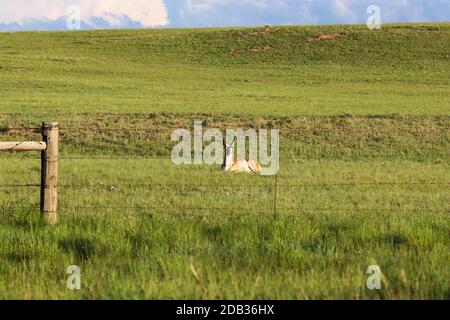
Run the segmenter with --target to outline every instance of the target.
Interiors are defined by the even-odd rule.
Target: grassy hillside
[[[449,251],[450,175],[450,23],[443,24],[385,25],[381,31],[370,31],[364,26],[285,27],[199,30],[149,30],[37,33],[0,33],[0,141],[40,140],[39,122],[59,120],[61,145],[59,188],[59,225],[47,226],[38,213],[40,163],[38,153],[0,153],[0,298],[78,298],[284,299],[344,298],[355,299],[450,299]],[[172,131],[178,128],[192,129],[193,120],[202,120],[206,128],[280,128],[280,171],[277,177],[223,174],[217,165],[174,165],[170,160]],[[377,264],[383,273],[382,290],[367,290],[367,266]],[[82,290],[70,291],[66,286],[68,265],[81,266]]]
[[[0,112],[36,114],[76,111],[157,112],[192,112],[258,114],[391,114],[448,114],[450,109],[448,92],[450,68],[450,23],[423,25],[385,25],[381,31],[370,31],[364,26],[285,27],[199,30],[154,30],[22,33],[0,33]]]

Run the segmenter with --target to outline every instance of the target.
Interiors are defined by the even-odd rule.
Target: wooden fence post
[[[46,220],[51,224],[55,224],[57,221],[57,192],[58,170],[58,162],[59,152],[58,148],[59,142],[59,127],[57,122],[51,123],[42,123],[42,130],[43,140],[46,144],[47,148],[41,152],[41,186],[40,209]]]

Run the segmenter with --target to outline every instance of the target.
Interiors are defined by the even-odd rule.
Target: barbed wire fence
[[[248,206],[244,207],[198,206],[176,205],[172,203],[167,206],[149,205],[114,206],[96,205],[61,205],[59,209],[63,211],[100,210],[107,210],[157,211],[161,213],[167,212],[172,216],[182,217],[191,216],[202,216],[206,213],[220,211],[221,215],[234,216],[243,216],[263,213],[286,216],[295,216],[302,212],[397,212],[420,213],[450,213],[450,206],[442,208],[426,208],[414,209],[398,207],[394,208],[387,207],[369,208],[355,206],[339,208],[335,207],[303,207],[281,206],[279,202],[279,190],[288,189],[327,188],[362,187],[401,187],[440,186],[444,188],[450,188],[450,181],[415,181],[401,182],[379,181],[366,182],[358,181],[335,183],[288,183],[282,181],[302,176],[277,174],[267,183],[256,184],[190,183],[95,183],[91,184],[63,183],[57,186],[63,190],[81,189],[91,191],[97,191],[115,189],[147,189],[159,191],[163,190],[203,188],[244,189],[257,189],[259,192],[264,189],[273,195],[272,206],[256,208]],[[341,134],[357,133],[362,134],[396,134],[421,135],[431,133],[444,136],[450,132],[450,127],[444,127],[444,130],[418,130],[411,132],[406,132],[399,130],[381,131],[377,128],[366,129],[332,128],[311,127],[307,128],[281,129],[280,133],[286,132],[293,133],[337,132]],[[407,159],[417,159],[418,154],[392,153],[376,154],[359,154],[353,155],[343,154],[336,158],[319,155],[284,157],[283,160],[345,160],[388,159],[394,158]],[[58,159],[63,160],[104,160],[113,161],[118,160],[134,161],[157,160],[170,160],[170,156],[161,155],[153,156],[136,156],[63,154]],[[98,132],[143,132],[152,134],[163,133],[167,134],[172,128],[117,128],[87,127],[83,129]],[[41,133],[41,127],[26,126],[0,128],[0,134],[15,132],[35,134]],[[0,191],[7,189],[40,188],[41,184],[25,183],[9,184],[0,182]],[[39,206],[19,205],[9,206],[1,205],[0,212],[5,213],[26,210],[38,210]],[[12,159],[16,160],[39,159],[39,156],[31,154],[13,154],[1,155],[0,159]],[[66,127],[61,129],[62,136],[67,136],[74,129],[82,130],[82,127]],[[342,142],[342,139],[331,139],[327,137],[328,142]],[[173,213],[174,209],[183,213]]]

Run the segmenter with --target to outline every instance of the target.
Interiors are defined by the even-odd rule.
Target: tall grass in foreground
[[[449,299],[448,269],[445,263],[448,258],[448,217],[444,213],[431,215],[375,212],[371,213],[299,212],[294,216],[249,214],[226,216],[212,213],[182,218],[155,211],[111,211],[106,214],[85,211],[66,213],[57,227],[44,226],[35,212],[24,211],[3,217],[0,225],[2,262],[0,266],[1,298],[158,298],[287,299],[338,298],[363,299],[369,298],[382,299]],[[383,272],[382,290],[369,291],[365,286],[367,265],[379,264]],[[77,292],[68,291],[65,282],[67,265],[78,264],[82,271],[82,290]]]

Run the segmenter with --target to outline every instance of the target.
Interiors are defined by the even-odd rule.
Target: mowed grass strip
[[[355,116],[350,114],[334,116],[253,116],[199,113],[195,114],[149,113],[128,114],[113,113],[69,113],[60,118],[61,153],[63,158],[80,157],[121,158],[156,157],[169,159],[176,142],[171,141],[171,134],[177,129],[183,128],[193,132],[194,121],[202,121],[203,129],[219,128],[225,137],[226,129],[279,129],[281,141],[280,145],[281,161],[291,162],[306,159],[371,159],[382,158],[448,162],[450,142],[450,117],[445,115],[434,116],[388,115]],[[39,121],[32,115],[6,114],[0,117],[0,138],[5,141],[36,140],[41,139]]]
[[[368,30],[366,26],[321,26],[187,30],[128,30],[30,33],[0,33],[0,112],[33,114],[40,117],[54,117],[63,112],[173,112],[183,113],[200,112],[257,115],[323,115],[351,113],[360,115],[375,114],[449,114],[449,97],[448,92],[449,80],[450,24],[428,24],[383,25],[382,30]]]

